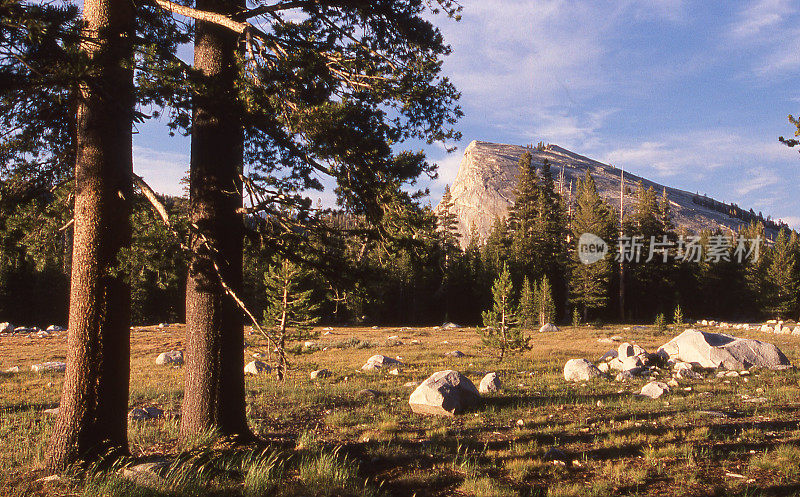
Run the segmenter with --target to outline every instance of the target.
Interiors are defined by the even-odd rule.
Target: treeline
[[[748,223],[761,223],[767,228],[776,230],[789,229],[788,225],[784,222],[780,220],[776,221],[772,220],[770,216],[764,217],[761,211],[757,213],[751,208],[748,212],[744,210],[735,203],[728,204],[713,199],[706,196],[695,195],[691,198],[693,203],[713,210]]]

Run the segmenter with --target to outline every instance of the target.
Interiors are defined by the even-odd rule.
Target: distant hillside
[[[497,217],[505,217],[514,199],[518,161],[523,152],[531,152],[533,164],[541,164],[546,159],[550,162],[556,189],[560,189],[567,200],[570,182],[574,193],[578,181],[588,169],[596,181],[599,193],[617,210],[619,206],[620,169],[588,158],[554,145],[532,148],[521,146],[472,141],[465,150],[456,179],[450,187],[462,245],[468,244],[470,226],[474,223],[482,240],[488,235]],[[695,233],[703,229],[715,229],[720,228],[737,231],[738,227],[757,218],[757,213],[689,192],[666,186],[676,227],[683,227]],[[637,184],[641,181],[646,188],[651,186],[660,194],[665,186],[627,172],[623,175],[625,182],[624,208],[627,213],[634,203]],[[769,236],[775,235],[778,225],[770,221],[766,223]],[[563,166],[563,184],[558,180]]]

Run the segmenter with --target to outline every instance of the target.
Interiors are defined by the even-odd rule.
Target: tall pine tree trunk
[[[238,294],[242,288],[243,217],[235,211],[242,206],[240,177],[243,155],[243,132],[234,87],[237,71],[235,60],[238,36],[225,28],[197,20],[195,31],[194,65],[203,75],[205,86],[195,98],[192,131],[190,177],[190,220],[193,225],[191,247],[194,257],[189,270],[186,293],[187,331],[187,354],[185,388],[180,431],[183,442],[189,441],[193,435],[215,429],[222,435],[249,435],[245,411],[243,343],[243,328],[240,312],[231,298],[226,293],[214,267],[216,262],[226,284]],[[230,15],[244,8],[243,3],[220,0],[197,0],[197,9]]]
[[[127,414],[129,381],[130,325],[130,287],[116,266],[119,249],[130,244],[129,202],[131,197],[133,81],[130,66],[126,63],[132,58],[132,47],[134,11],[132,2],[113,0],[84,0],[84,49],[92,63],[88,80],[81,88],[76,120],[75,206],[68,335],[67,367],[58,416],[54,425],[46,454],[47,468],[58,471],[79,460],[89,461],[112,451],[127,452]]]

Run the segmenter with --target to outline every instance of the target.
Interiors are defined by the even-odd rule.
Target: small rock
[[[311,372],[310,374],[310,378],[313,379],[328,378],[332,375],[331,374],[327,369],[319,369],[321,370],[316,370]]]
[[[52,408],[43,410],[42,412],[45,414],[53,416],[57,416],[59,412],[59,408],[57,406],[56,408]]]
[[[377,398],[380,394],[378,391],[371,389],[362,389],[356,393],[357,396],[362,398],[366,398],[373,399]]]
[[[128,419],[134,421],[140,421],[149,419],[149,414],[143,409],[139,408],[135,408],[130,411],[128,415]]]
[[[445,322],[441,327],[441,329],[456,329],[461,328],[461,326],[457,324],[450,322]]]
[[[553,460],[563,461],[567,458],[564,452],[554,447],[552,447],[545,452],[543,459],[546,461],[555,461]]]
[[[51,332],[59,332],[64,331],[64,328],[60,327],[62,326],[55,325],[51,325],[46,328],[46,331]]]
[[[62,372],[66,370],[66,363],[62,362],[52,361],[39,364],[35,364],[31,366],[31,371],[36,372]]]
[[[416,388],[418,385],[419,387],[419,382],[414,381],[410,381],[405,383],[404,383],[403,387],[406,388]]]
[[[18,366],[13,366],[8,368],[4,371],[7,373],[19,373],[20,371],[20,367]]]
[[[399,376],[400,374],[400,370],[397,368],[395,368],[391,370],[390,369],[389,374],[396,376]]]
[[[466,354],[458,350],[454,350],[446,353],[444,355],[448,357],[459,358],[465,357]]]
[[[160,353],[154,362],[158,365],[171,365],[180,366],[184,364],[184,356],[182,351],[178,350],[172,350],[172,351]]]
[[[522,419],[518,419],[516,422],[516,426],[523,428],[525,425],[525,421]]]
[[[546,323],[546,324],[541,327],[540,327],[539,331],[540,333],[549,332],[558,332],[559,330],[554,324],[550,323]]]
[[[11,323],[7,322],[4,322],[0,323],[0,333],[9,333],[13,332],[15,328]]]
[[[670,392],[670,387],[666,384],[662,382],[654,381],[645,385],[642,389],[640,395],[654,399],[660,398],[664,394]]]
[[[485,375],[482,379],[479,385],[479,392],[482,394],[498,392],[502,388],[501,382],[498,376],[495,372],[490,372]]]
[[[263,373],[268,373],[271,371],[271,367],[267,364],[261,361],[251,361],[245,365],[244,370],[245,374],[255,375],[259,375]]]

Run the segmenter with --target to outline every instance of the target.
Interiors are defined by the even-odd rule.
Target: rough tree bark
[[[75,207],[68,336],[67,367],[58,415],[49,441],[46,456],[48,470],[59,471],[80,460],[89,461],[106,454],[127,452],[127,413],[129,384],[130,320],[130,287],[117,267],[118,250],[130,243],[129,202],[131,197],[132,147],[133,75],[128,62],[132,56],[134,10],[132,2],[115,0],[84,0],[85,40],[83,49],[92,61],[88,80],[81,86],[76,119]]]
[[[190,220],[193,226],[190,245],[193,256],[187,280],[186,298],[187,308],[187,355],[185,385],[180,432],[182,442],[190,442],[193,435],[213,429],[222,435],[250,436],[246,418],[244,385],[243,328],[240,312],[219,281],[218,271],[233,291],[239,293],[242,287],[243,219],[237,211],[242,207],[241,174],[243,155],[243,131],[235,93],[237,34],[225,27],[197,20],[195,30],[194,66],[203,74],[205,88],[194,98],[190,174]],[[222,14],[230,14],[244,9],[244,1],[198,0],[196,8]]]

